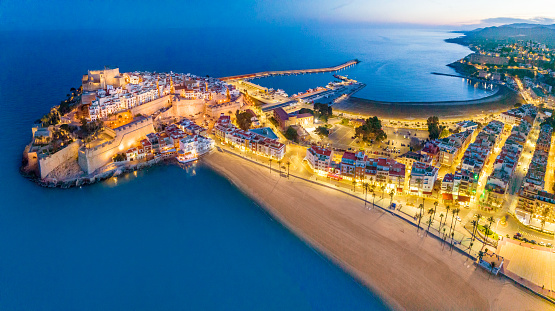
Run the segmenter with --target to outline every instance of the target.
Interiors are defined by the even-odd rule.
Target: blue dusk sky
[[[212,26],[216,27],[227,26],[246,27],[279,26],[342,25],[407,25],[430,26],[453,26],[465,28],[472,26],[486,26],[517,22],[555,23],[555,0],[549,0],[359,0],[281,0],[249,1],[245,0],[199,1],[182,0],[156,1],[126,0],[115,1],[99,0],[68,1],[56,0],[41,1],[20,0],[1,0],[0,5],[0,29],[108,29],[179,28]]]

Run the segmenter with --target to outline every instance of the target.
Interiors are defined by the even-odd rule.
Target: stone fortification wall
[[[72,161],[76,160],[78,156],[78,152],[80,145],[80,141],[78,140],[73,142],[66,147],[53,154],[46,157],[42,157],[38,160],[40,175],[43,180],[46,176],[60,165],[65,162]]]
[[[140,114],[146,116],[152,115],[155,112],[161,109],[166,108],[171,106],[170,98],[170,94],[141,105],[131,108],[131,113],[134,115]]]
[[[175,99],[172,104],[172,109],[173,116],[180,117],[187,117],[191,115],[195,115],[199,113],[204,114],[205,112],[206,102],[202,99],[197,99],[189,100],[183,99],[179,100]]]
[[[152,118],[149,117],[144,119],[138,120],[121,127],[114,129],[116,135],[114,139],[92,148],[85,148],[85,145],[79,149],[78,158],[79,165],[83,171],[89,174],[101,167],[111,162],[113,157],[115,154],[124,152],[132,146],[138,143],[138,141],[148,134],[154,132],[154,130]]]

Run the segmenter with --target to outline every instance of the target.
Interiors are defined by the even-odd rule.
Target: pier
[[[361,62],[357,59],[353,59],[340,65],[332,67],[313,69],[288,70],[278,71],[268,71],[249,74],[239,75],[218,78],[222,81],[230,81],[242,79],[249,79],[265,77],[277,75],[305,74],[310,73],[315,73],[332,72],[341,70],[355,65]]]

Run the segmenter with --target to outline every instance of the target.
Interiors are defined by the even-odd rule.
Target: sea
[[[145,30],[0,31],[0,147],[0,310],[375,310],[387,310],[388,306],[378,296],[289,231],[228,181],[200,163],[187,169],[169,165],[161,165],[82,188],[62,189],[41,188],[19,174],[22,151],[31,138],[31,124],[65,98],[71,87],[79,87],[82,75],[105,66],[119,67],[121,72],[132,71],[184,72],[216,77],[270,70],[329,67],[358,57],[361,63],[339,73],[368,84],[357,96],[371,99],[394,101],[462,100],[488,96],[488,91],[471,87],[458,78],[430,75],[431,72],[455,73],[445,65],[471,53],[467,48],[442,41],[453,35],[442,30],[285,28],[267,29],[188,29]],[[291,94],[334,81],[331,73],[323,74],[265,78],[256,82],[268,87],[281,88]]]

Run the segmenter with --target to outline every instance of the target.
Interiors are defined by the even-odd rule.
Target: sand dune
[[[359,199],[294,178],[288,179],[278,176],[277,172],[270,173],[268,168],[261,167],[227,153],[215,152],[203,158],[203,162],[228,178],[247,194],[256,200],[285,225],[307,242],[320,250],[383,298],[395,309],[420,310],[548,310],[555,309],[553,305],[525,290],[503,277],[492,277],[474,265],[470,259],[456,252],[443,251],[440,242],[433,238],[417,236],[415,227],[393,216],[378,210],[367,210]]]

